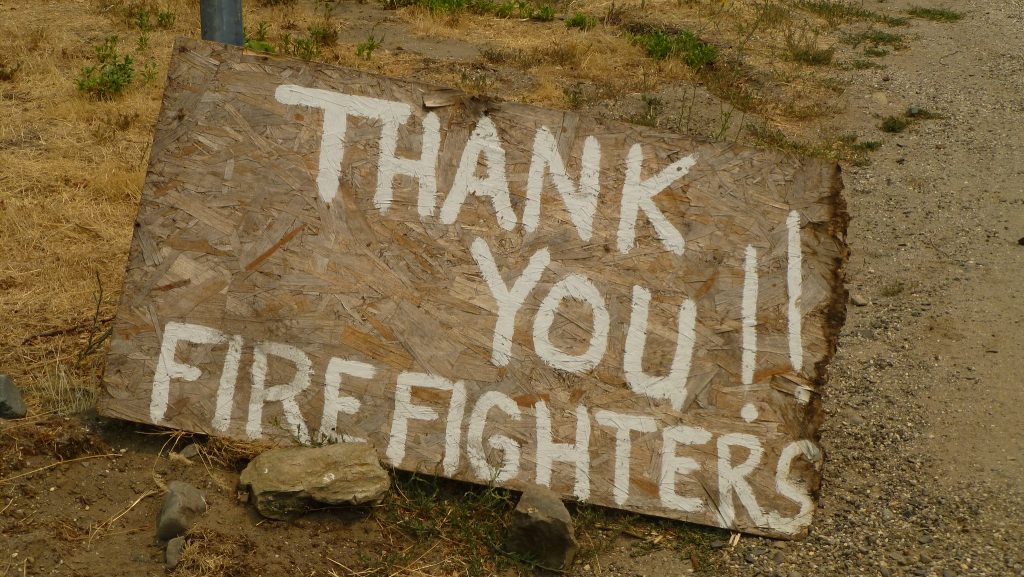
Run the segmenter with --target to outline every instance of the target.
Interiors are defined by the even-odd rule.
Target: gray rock
[[[27,413],[20,391],[13,381],[6,375],[0,375],[0,418],[11,419],[16,419],[25,417]]]
[[[390,487],[390,476],[381,466],[375,448],[365,443],[343,443],[314,448],[297,447],[270,450],[254,458],[242,473],[239,480],[239,490],[249,490],[250,500],[264,517],[288,521],[305,513],[319,503],[331,505],[352,505],[379,502]]]
[[[168,486],[168,492],[157,520],[157,537],[162,540],[170,540],[187,532],[207,509],[207,503],[202,493],[196,488],[186,483],[178,481],[172,481]]]
[[[881,567],[879,570],[881,577],[891,577],[892,573],[889,569],[885,567]]]
[[[168,541],[165,551],[165,565],[168,570],[172,570],[180,563],[182,556],[185,543],[185,537],[177,537]]]
[[[543,487],[533,487],[523,493],[512,515],[505,545],[509,551],[533,558],[543,567],[556,570],[569,568],[578,550],[573,523],[568,511],[557,494]]]
[[[868,299],[862,295],[855,293],[850,293],[850,300],[854,305],[859,306],[867,306],[869,303]]]
[[[179,453],[183,457],[190,459],[196,457],[199,453],[199,448],[195,443],[191,443],[183,448]]]

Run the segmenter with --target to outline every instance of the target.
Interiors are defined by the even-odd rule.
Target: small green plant
[[[597,17],[578,12],[566,19],[566,26],[570,28],[577,28],[583,30],[589,30],[595,27],[598,23]]]
[[[152,26],[150,21],[151,11],[147,8],[133,7],[129,9],[129,16],[134,20],[135,26],[144,32],[152,30]]]
[[[144,83],[148,84],[156,79],[158,67],[156,62],[150,59],[143,68],[141,73],[141,77]]]
[[[136,51],[141,53],[146,51],[149,46],[149,38],[148,34],[144,33],[138,36],[136,44]]]
[[[904,118],[893,116],[889,116],[884,119],[880,126],[882,131],[890,133],[899,133],[905,130],[910,124],[908,120]]]
[[[895,49],[903,48],[904,40],[901,35],[880,30],[875,29],[872,29],[854,34],[848,34],[843,37],[843,41],[855,48],[865,43],[875,46],[887,45]]]
[[[864,48],[863,52],[865,56],[879,58],[888,55],[889,51],[883,48],[876,46],[869,46]]]
[[[906,110],[905,115],[907,118],[914,119],[930,119],[939,118],[942,116],[926,109],[916,106],[911,106]]]
[[[889,298],[897,296],[903,292],[906,287],[902,281],[894,281],[881,287],[880,292],[881,296]]]
[[[300,36],[298,37],[292,37],[290,33],[285,33],[281,40],[281,51],[286,54],[307,60],[316,60],[321,54],[321,45],[313,39]]]
[[[515,4],[511,2],[505,2],[498,5],[495,9],[494,13],[496,17],[506,19],[511,18],[515,11]]]
[[[553,7],[549,5],[544,5],[532,11],[529,18],[533,20],[545,22],[552,21],[555,16],[555,11]]]
[[[914,7],[906,11],[910,16],[940,22],[954,22],[962,19],[963,14],[952,10],[938,8]]]
[[[165,10],[157,12],[156,19],[157,28],[166,29],[170,29],[174,24],[176,20],[176,15],[173,11]]]
[[[308,29],[309,37],[321,46],[330,46],[336,44],[338,37],[338,30],[331,21],[324,19],[323,21],[310,25]]]
[[[367,40],[357,45],[356,50],[356,55],[366,60],[370,60],[374,51],[381,46],[384,38],[383,37],[377,38],[372,33],[368,36]]]
[[[584,96],[582,86],[579,84],[575,84],[571,86],[567,86],[563,88],[563,94],[565,102],[568,108],[573,109],[578,109],[584,104]]]
[[[269,25],[265,20],[258,23],[254,36],[245,35],[244,47],[250,50],[271,54],[275,52],[273,44],[269,42],[268,38],[269,30]]]
[[[98,99],[109,99],[124,92],[131,82],[135,72],[133,58],[129,55],[119,56],[117,52],[118,37],[114,35],[107,37],[102,44],[95,48],[95,53],[97,64],[82,69],[76,82],[79,91]]]
[[[691,32],[684,31],[671,34],[661,29],[656,29],[631,36],[633,42],[643,48],[649,57],[660,60],[673,56],[679,58],[694,70],[700,70],[714,63],[717,57],[717,49],[713,46],[702,41]]]
[[[818,48],[817,43],[817,35],[809,33],[804,29],[797,33],[789,30],[785,37],[786,50],[790,59],[796,62],[816,66],[831,64],[834,53],[834,48]]]
[[[630,119],[633,123],[651,127],[655,127],[658,125],[659,117],[664,106],[664,102],[657,96],[647,94],[641,96],[643,107],[641,114],[633,115]]]

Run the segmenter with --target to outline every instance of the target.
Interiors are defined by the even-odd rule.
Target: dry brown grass
[[[256,544],[243,535],[219,533],[211,530],[191,531],[187,536],[180,563],[170,574],[175,577],[249,577],[256,574],[258,561],[253,554],[256,550]]]

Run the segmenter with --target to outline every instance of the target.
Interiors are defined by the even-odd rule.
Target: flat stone
[[[25,417],[27,413],[20,391],[13,381],[6,375],[0,375],[0,418],[11,419],[17,419]]]
[[[558,495],[544,487],[535,487],[525,490],[512,514],[505,545],[508,550],[535,559],[539,565],[547,569],[562,570],[570,566],[577,552],[578,548],[571,516]]]
[[[272,519],[291,520],[305,513],[318,504],[339,505],[354,505],[379,502],[390,488],[390,476],[380,465],[378,455],[372,446],[362,443],[341,443],[314,448],[298,447],[269,450],[253,459],[240,475],[239,490],[248,490],[249,498],[261,515]]]
[[[207,509],[207,503],[202,493],[195,487],[186,483],[178,481],[173,481],[168,484],[168,492],[157,520],[157,537],[162,540],[170,540],[187,532]]]
[[[165,551],[165,565],[168,570],[172,570],[180,563],[182,556],[185,543],[185,537],[177,537],[168,541]]]
[[[850,301],[856,306],[866,306],[869,304],[869,300],[861,294],[851,293],[850,296]]]
[[[196,457],[199,453],[199,448],[195,443],[191,443],[183,448],[179,453],[183,457],[190,459]]]

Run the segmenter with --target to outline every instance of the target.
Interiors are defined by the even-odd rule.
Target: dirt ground
[[[776,542],[745,536],[731,548],[728,533],[577,507],[582,552],[570,574],[603,576],[718,575],[754,576],[1024,576],[1024,294],[1019,289],[1024,273],[1024,1],[987,0],[941,6],[963,11],[956,23],[913,18],[897,29],[903,45],[862,66],[861,49],[841,39],[874,27],[856,19],[822,26],[821,44],[836,47],[833,65],[821,68],[772,61],[771,33],[749,32],[756,52],[747,59],[774,104],[737,106],[737,93],[682,67],[650,63],[619,34],[600,28],[591,38],[565,32],[565,24],[498,20],[487,16],[437,17],[413,9],[387,10],[377,3],[339,2],[339,38],[320,59],[545,105],[564,107],[727,139],[837,157],[843,166],[850,215],[848,285],[852,299],[825,398],[826,478],[811,535],[802,542]],[[174,575],[481,575],[529,572],[492,552],[510,496],[403,476],[396,497],[383,507],[315,512],[291,524],[262,519],[235,494],[241,448],[97,418],[91,408],[104,352],[98,342],[115,305],[160,93],[160,78],[174,34],[195,35],[197,16],[188,2],[172,3],[177,23],[143,33],[121,14],[129,3],[61,0],[28,4],[0,0],[0,71],[18,68],[0,84],[0,369],[24,387],[31,414],[26,419],[0,422],[0,577],[31,575],[166,575],[153,524],[167,480],[183,479],[203,489],[210,503]],[[75,80],[98,41],[117,32],[140,66],[152,60],[156,78],[111,101],[90,101],[75,90]],[[310,15],[287,6],[247,7],[247,22],[273,21],[271,36],[306,25]],[[686,20],[718,0],[634,6],[633,16]],[[882,15],[905,17],[919,2],[865,0],[854,4]],[[535,66],[520,62],[549,44],[553,32],[573,49]],[[916,116],[902,133],[879,130],[885,117],[904,117],[912,106]],[[354,53],[370,34],[384,41],[369,60]],[[191,460],[170,455],[194,440],[204,449]],[[705,31],[726,43],[725,26]],[[608,5],[593,1],[579,6],[606,12]],[[771,4],[729,1],[722,7]]]

